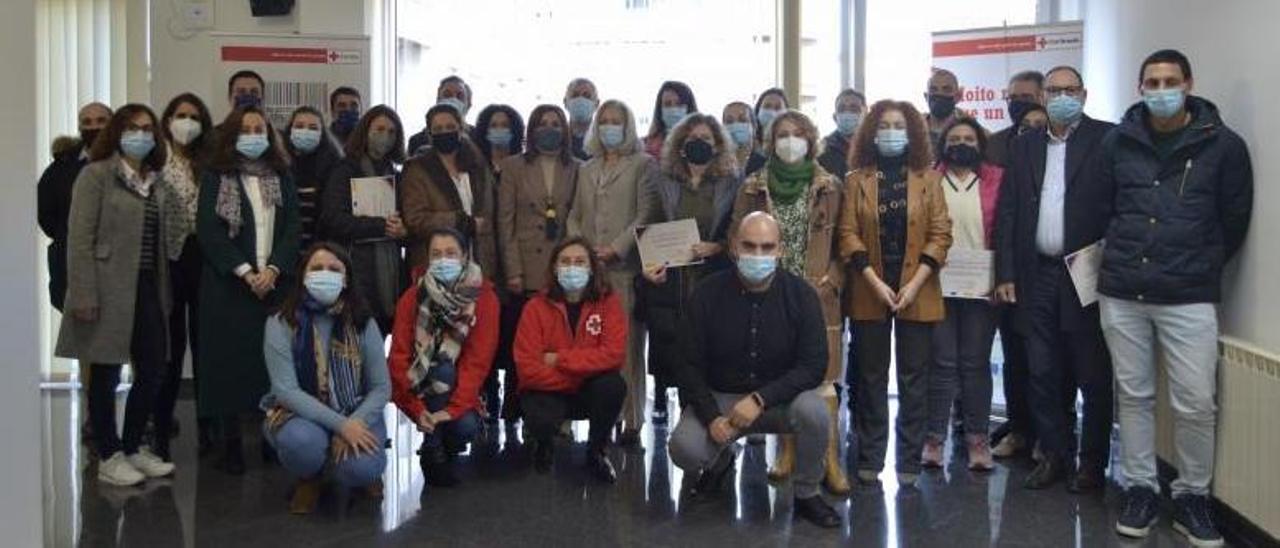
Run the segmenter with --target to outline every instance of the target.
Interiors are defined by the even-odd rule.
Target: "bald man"
[[[693,494],[713,493],[734,465],[740,436],[761,433],[794,433],[796,446],[794,472],[794,514],[824,528],[839,527],[841,518],[821,496],[820,483],[824,476],[823,460],[829,437],[829,416],[820,388],[827,365],[827,344],[824,319],[817,293],[806,280],[777,267],[782,245],[778,221],[768,213],[756,212],[745,216],[735,233],[731,251],[737,267],[706,276],[690,299],[681,332],[682,362],[677,364],[676,375],[686,407],[668,443],[671,461],[697,479]]]
[[[73,185],[81,170],[88,162],[88,152],[100,131],[106,127],[112,115],[111,109],[101,102],[92,102],[81,107],[77,116],[79,139],[60,137],[54,141],[52,152],[54,160],[44,171],[38,183],[38,223],[44,234],[52,240],[48,247],[47,258],[50,279],[48,287],[51,305],[61,312],[66,289],[66,258],[67,226]]]
[[[925,96],[928,106],[928,113],[925,117],[930,135],[930,146],[936,146],[942,130],[951,122],[957,118],[956,106],[962,96],[956,75],[951,71],[944,69],[935,69],[928,81]]]

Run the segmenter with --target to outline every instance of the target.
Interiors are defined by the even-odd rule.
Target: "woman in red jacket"
[[[553,448],[552,437],[565,419],[590,420],[586,467],[597,478],[608,483],[616,482],[616,473],[606,454],[610,432],[620,413],[626,394],[626,384],[619,372],[625,361],[628,322],[617,293],[610,288],[601,266],[592,253],[593,246],[584,238],[571,238],[553,249],[547,275],[547,287],[526,304],[517,329],[514,352],[522,407],[532,437],[535,467],[540,474],[551,470]]]
[[[480,390],[490,370],[497,346],[499,305],[493,286],[482,274],[480,267],[471,260],[466,238],[454,229],[442,228],[431,231],[427,236],[428,268],[414,271],[415,283],[401,297],[396,308],[389,365],[393,391],[392,398],[399,409],[415,421],[424,438],[419,460],[428,485],[448,487],[459,483],[445,448],[460,448],[472,440],[479,429]]]

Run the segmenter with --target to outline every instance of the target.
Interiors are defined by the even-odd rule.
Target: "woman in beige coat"
[[[633,314],[635,303],[635,279],[641,268],[634,235],[635,228],[648,222],[648,207],[652,202],[653,179],[658,174],[657,163],[644,152],[638,136],[634,115],[627,105],[617,100],[608,100],[599,108],[586,135],[585,148],[591,159],[579,168],[577,191],[569,219],[570,236],[581,236],[596,243],[595,255],[605,267],[609,283],[620,296],[629,322],[626,362],[621,373],[628,384],[627,399],[623,406],[621,431],[617,438],[621,445],[633,445],[639,442],[639,433],[644,421],[647,373],[643,357],[645,334],[643,323]]]
[[[779,266],[807,280],[818,292],[826,325],[828,349],[828,363],[822,389],[831,417],[831,433],[825,459],[825,484],[831,493],[841,495],[849,494],[850,488],[838,451],[838,399],[834,384],[840,377],[843,354],[841,350],[843,321],[840,303],[844,274],[843,264],[839,257],[835,229],[842,203],[842,191],[838,180],[817,164],[820,140],[816,127],[804,114],[793,110],[777,115],[768,126],[762,140],[766,164],[745,180],[735,201],[732,226],[737,226],[743,217],[754,211],[765,211],[778,218],[782,231],[783,254]],[[794,464],[795,448],[793,435],[784,435],[778,459],[769,475],[772,479],[781,480],[789,476]]]

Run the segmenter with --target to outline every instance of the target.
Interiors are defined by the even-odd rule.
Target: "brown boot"
[[[300,515],[312,514],[316,508],[320,494],[321,480],[317,478],[299,480],[295,486],[289,509],[291,514]]]
[[[768,471],[768,477],[770,481],[784,481],[789,478],[794,468],[795,454],[795,442],[794,435],[790,434],[785,434],[779,436],[781,442],[773,468]]]
[[[839,455],[838,444],[840,439],[839,433],[839,405],[837,396],[826,396],[826,401],[830,417],[829,436],[825,460],[825,486],[831,494],[839,496],[847,496],[852,490]]]

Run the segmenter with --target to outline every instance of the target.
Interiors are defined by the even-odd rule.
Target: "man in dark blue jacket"
[[[1223,264],[1241,249],[1249,224],[1252,205],[1252,171],[1248,150],[1242,139],[1224,125],[1214,104],[1191,94],[1193,83],[1189,60],[1176,50],[1158,50],[1141,64],[1139,84],[1143,99],[1128,110],[1120,126],[1105,139],[1101,175],[1114,192],[1114,214],[1109,227],[1099,283],[1102,324],[1115,366],[1122,467],[1128,488],[1116,527],[1119,534],[1144,537],[1156,520],[1158,484],[1155,451],[1156,355],[1163,356],[1174,419],[1178,477],[1172,484],[1175,528],[1187,534],[1196,546],[1216,546],[1223,542],[1210,516],[1207,498],[1214,465],[1216,415],[1217,313]]]
[[[1112,411],[1111,366],[1099,324],[1097,304],[1083,305],[1066,267],[1064,257],[1098,242],[1103,237],[1109,217],[1110,189],[1101,184],[1097,170],[1103,138],[1114,126],[1082,114],[1087,93],[1077,69],[1063,66],[1047,71],[1045,88],[1050,126],[1018,136],[1012,143],[999,206],[997,265],[997,295],[1003,302],[1015,303],[1015,327],[1026,337],[1032,421],[1044,458],[1023,483],[1026,488],[1043,489],[1069,476],[1072,492],[1101,489],[1109,456]],[[1076,423],[1074,405],[1077,386],[1083,395],[1084,409],[1078,466],[1073,442]]]

